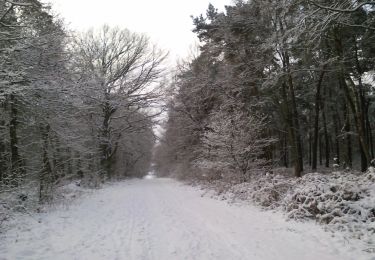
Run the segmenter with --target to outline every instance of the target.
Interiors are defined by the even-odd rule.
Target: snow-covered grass
[[[6,231],[6,226],[13,220],[18,217],[26,214],[30,214],[36,211],[39,205],[38,204],[37,188],[31,183],[27,184],[9,189],[8,187],[4,185],[0,187],[1,192],[0,195],[0,232]]]
[[[4,188],[2,193],[0,193],[0,233],[5,232],[19,223],[20,219],[30,216],[33,216],[37,213],[47,212],[59,208],[65,208],[85,194],[90,194],[93,190],[82,186],[79,181],[71,181],[56,187],[49,203],[41,204],[39,202],[38,185],[31,182],[27,184],[14,188],[8,190]]]
[[[231,202],[250,202],[266,209],[278,210],[284,212],[288,219],[301,220],[312,219],[319,223],[325,225],[323,227],[333,233],[339,233],[343,235],[348,239],[359,239],[363,244],[365,250],[371,253],[375,253],[375,168],[370,168],[367,173],[358,175],[347,172],[319,173],[310,173],[305,175],[301,178],[295,178],[291,177],[287,174],[269,174],[253,176],[252,181],[244,183],[232,184],[225,180],[204,181],[200,181],[196,184],[203,186],[204,189],[213,191],[208,193],[222,200],[227,200]]]

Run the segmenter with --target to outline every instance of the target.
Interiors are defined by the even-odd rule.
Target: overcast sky
[[[156,43],[162,48],[170,51],[172,60],[186,57],[189,52],[190,47],[194,45],[196,38],[191,31],[193,27],[190,15],[196,16],[206,11],[207,7],[210,2],[220,10],[224,10],[224,6],[232,3],[232,0],[142,0],[57,0],[44,0],[44,2],[52,4],[54,12],[59,14],[64,19],[70,29],[77,30],[86,30],[91,27],[99,27],[104,24],[115,25],[132,30],[132,31],[145,33],[151,37],[152,41]]]

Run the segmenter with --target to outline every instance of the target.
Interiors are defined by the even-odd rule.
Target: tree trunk
[[[323,121],[324,134],[325,140],[325,167],[329,168],[330,162],[330,147],[329,136],[327,127],[326,116],[325,108],[323,107],[322,111]]]
[[[323,164],[323,145],[322,138],[322,134],[319,134],[319,165],[322,166]]]
[[[335,163],[339,164],[341,163],[340,156],[340,145],[339,134],[339,130],[341,127],[339,115],[336,109],[336,113],[331,116],[334,118],[332,118],[334,126],[335,136],[334,141],[335,139],[336,160]]]
[[[288,88],[288,92],[290,99],[290,103],[291,107],[289,111],[290,120],[289,124],[290,128],[290,134],[293,153],[294,173],[295,177],[301,177],[303,170],[303,152],[300,127],[299,118],[295,93],[295,89],[291,72],[290,57],[287,49],[283,49],[283,46],[286,44],[284,39],[280,39],[281,41],[281,49],[280,51],[283,65],[283,69],[285,73],[285,82],[283,85],[287,84]],[[284,23],[281,17],[277,17],[280,31],[283,36],[285,32],[284,29]],[[285,95],[287,93],[282,93]],[[285,88],[285,86],[282,87]]]
[[[5,150],[5,145],[1,139],[0,142],[0,183],[3,183],[5,181],[6,175],[6,167]],[[0,121],[0,127],[5,126],[4,121]]]
[[[9,130],[11,157],[11,174],[9,184],[15,187],[18,186],[19,179],[22,178],[23,173],[21,156],[20,158],[18,147],[19,144],[17,132],[18,120],[18,111],[16,102],[16,98],[14,94],[9,94],[10,117]]]
[[[368,166],[371,159],[368,147],[366,130],[365,121],[363,110],[363,102],[359,96],[361,94],[356,91],[356,87],[354,83],[349,76],[348,80],[354,93],[354,100],[349,100],[349,104],[351,104],[351,106],[356,125],[357,130],[358,134],[360,148],[361,154],[361,169],[362,171],[366,171]],[[348,87],[345,82],[345,88],[347,89],[350,87]],[[360,86],[359,86],[361,89],[361,81],[358,82],[360,82]],[[350,98],[349,96],[348,94],[348,98]]]
[[[288,154],[289,156],[288,142],[287,142],[288,140],[286,132],[283,137],[283,157],[284,165],[287,169],[289,166],[289,157]]]
[[[363,111],[364,101],[363,92],[362,94],[363,88],[360,76],[358,76],[359,86],[357,87],[353,81],[345,66],[345,58],[343,54],[343,50],[342,43],[340,36],[335,32],[335,47],[338,54],[341,60],[339,64],[340,68],[339,75],[339,79],[340,85],[344,90],[349,106],[353,113],[354,120],[358,135],[361,153],[361,159],[362,171],[365,171],[371,159],[370,156],[367,142],[364,116]],[[360,68],[357,67],[359,75],[361,75]]]
[[[298,155],[297,148],[295,140],[296,140],[296,135],[295,128],[293,122],[293,116],[291,110],[290,112],[289,104],[287,96],[287,87],[285,83],[282,83],[282,94],[285,113],[288,132],[288,136],[289,142],[291,145],[292,158],[294,167],[294,170],[295,176],[300,177],[301,173],[298,161]]]
[[[355,50],[355,58],[357,73],[357,77],[358,85],[359,89],[354,87],[356,100],[357,104],[358,112],[358,118],[360,129],[363,132],[359,136],[361,148],[361,170],[366,171],[371,161],[370,149],[369,148],[368,128],[366,120],[368,117],[367,115],[368,107],[366,99],[365,87],[363,85],[362,80],[362,76],[364,72],[360,64],[359,59],[360,61],[359,54],[358,45],[356,37],[353,37],[354,46]],[[350,81],[354,84],[350,77]]]
[[[325,98],[324,100],[320,100],[322,101],[322,106],[321,104],[322,110],[323,128],[324,132],[325,148],[325,167],[328,168],[329,168],[330,162],[330,140],[328,132],[327,122],[326,117],[326,105]],[[326,97],[326,88],[324,88],[324,97]]]
[[[368,140],[371,153],[371,158],[375,158],[374,151],[374,145],[372,131],[371,124],[369,119],[369,115],[367,111],[366,116],[366,121],[368,136]],[[367,110],[368,112],[368,107]]]
[[[42,137],[43,144],[42,161],[42,169],[41,169],[39,178],[40,183],[39,190],[39,203],[43,204],[44,203],[49,201],[51,194],[50,195],[51,188],[53,184],[52,172],[52,168],[50,163],[50,159],[48,154],[49,144],[49,137],[50,127],[51,126],[47,125],[45,126],[41,126],[40,129]]]
[[[102,126],[101,145],[102,156],[101,161],[101,166],[104,173],[107,177],[109,177],[111,173],[110,172],[110,156],[111,152],[110,137],[109,121],[111,116],[108,102],[105,106],[104,111],[104,117]]]
[[[323,66],[323,69],[320,74],[318,82],[317,81],[315,100],[315,107],[314,128],[314,137],[312,151],[312,170],[316,172],[317,166],[318,141],[319,133],[319,116],[320,112],[321,96],[321,88],[325,72]]]
[[[346,103],[344,103],[345,119],[345,125],[344,130],[346,134],[345,135],[347,149],[346,162],[346,167],[352,168],[353,164],[351,163],[353,162],[352,155],[352,143],[350,131],[351,131],[350,117],[350,113]]]
[[[308,157],[309,161],[309,165],[311,168],[312,164],[312,141],[311,132],[309,132],[308,137],[309,149],[308,147],[309,151],[308,153],[309,155]]]
[[[110,178],[112,174],[111,169],[112,163],[111,159],[112,159],[116,149],[114,144],[111,143],[111,134],[110,123],[111,117],[115,111],[115,110],[111,105],[108,100],[110,99],[109,97],[109,93],[106,93],[106,101],[103,107],[103,120],[101,132],[101,147],[102,157],[100,163],[105,176]]]
[[[289,81],[289,90],[291,98],[292,104],[292,110],[293,126],[295,130],[295,144],[296,148],[295,169],[295,175],[296,177],[300,177],[302,176],[303,168],[303,151],[302,146],[300,129],[298,112],[297,107],[297,103],[295,99],[295,92],[293,83],[292,78],[292,77],[289,73],[288,79],[289,78],[288,83]]]

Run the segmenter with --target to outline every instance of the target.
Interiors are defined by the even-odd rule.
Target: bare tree
[[[229,178],[236,178],[241,181],[249,181],[252,174],[263,171],[269,162],[265,157],[266,148],[270,146],[275,141],[271,138],[264,137],[263,133],[266,128],[265,118],[257,118],[252,115],[247,115],[237,110],[227,111],[229,112],[221,111],[212,115],[209,126],[207,128],[202,139],[203,145],[201,152],[201,157],[196,161],[197,167],[206,168],[212,171],[223,173],[229,175]]]
[[[79,75],[78,81],[85,86],[80,92],[86,103],[93,107],[96,114],[93,118],[99,140],[99,150],[101,158],[101,165],[105,173],[110,177],[111,171],[111,166],[119,145],[119,141],[124,132],[134,127],[132,114],[147,110],[153,104],[157,101],[161,94],[161,89],[164,71],[163,62],[166,58],[166,54],[151,44],[146,36],[130,32],[129,30],[103,26],[99,31],[91,30],[76,37],[72,46],[74,55],[73,68]],[[155,113],[148,116],[155,116]]]

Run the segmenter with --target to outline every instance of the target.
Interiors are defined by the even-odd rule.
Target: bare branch
[[[7,2],[10,4],[14,6],[19,6],[26,7],[33,6],[33,4],[31,3],[18,2],[7,0],[4,1]]]
[[[333,7],[325,6],[319,4],[314,1],[308,1],[312,4],[317,7],[321,9],[323,9],[334,12],[346,13],[350,13],[358,11],[361,8],[367,5],[375,6],[375,1],[368,1],[358,4],[359,5],[355,7],[350,9],[345,9]]]

